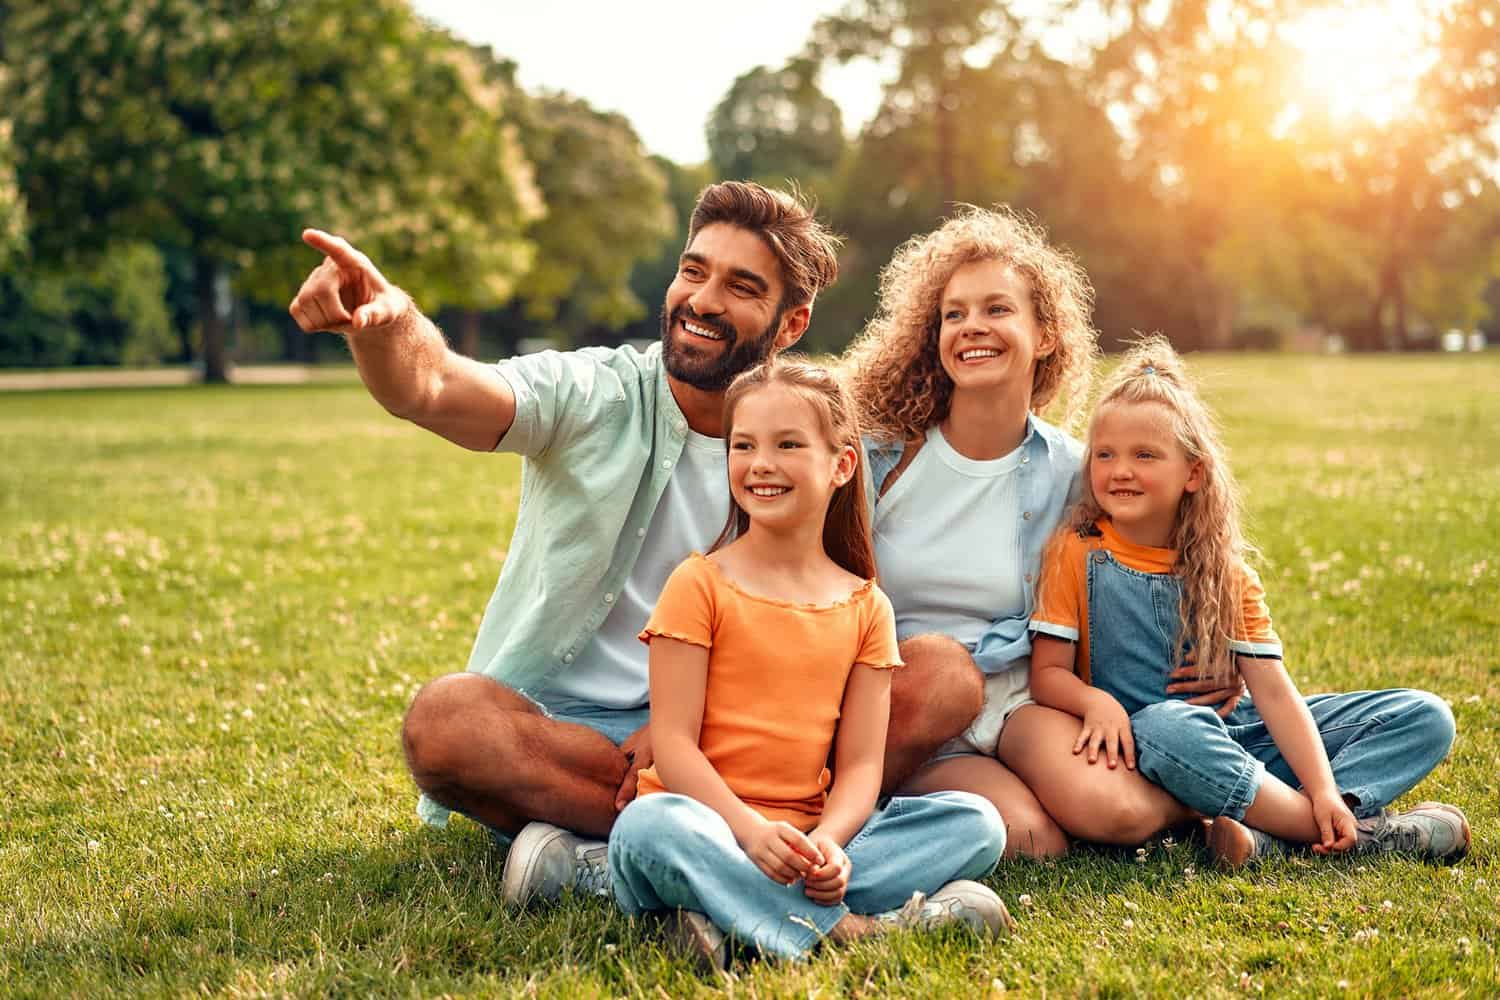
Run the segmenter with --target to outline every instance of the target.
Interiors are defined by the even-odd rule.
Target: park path
[[[101,369],[36,371],[0,371],[0,392],[93,388],[122,388],[196,385],[200,380],[200,371],[187,365],[144,369]],[[334,383],[357,380],[355,369],[349,365],[311,366],[313,365],[239,365],[233,369],[232,378],[236,384],[283,385],[314,383]]]

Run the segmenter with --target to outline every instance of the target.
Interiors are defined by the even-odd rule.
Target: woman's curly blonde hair
[[[953,273],[965,263],[1002,260],[1027,280],[1044,344],[1050,342],[1052,351],[1036,358],[1030,410],[1039,414],[1053,401],[1060,401],[1059,423],[1066,425],[1074,419],[1087,395],[1098,355],[1097,334],[1090,320],[1094,292],[1084,272],[1071,255],[1050,245],[1041,227],[1005,205],[988,210],[968,205],[933,232],[906,241],[880,275],[879,310],[844,356],[843,367],[858,408],[862,427],[879,439],[911,442],[948,415],[953,385],[938,357],[941,297]]]

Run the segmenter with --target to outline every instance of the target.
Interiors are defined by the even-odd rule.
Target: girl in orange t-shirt
[[[609,862],[614,895],[625,912],[678,911],[677,929],[713,964],[722,964],[725,931],[768,955],[801,959],[819,939],[844,941],[889,929],[958,921],[994,934],[1009,922],[1003,905],[991,890],[970,880],[990,871],[1004,847],[1005,828],[993,806],[981,797],[959,792],[893,800],[877,810],[889,711],[890,669],[900,665],[891,606],[876,584],[853,409],[829,372],[804,361],[774,359],[738,377],[725,395],[725,422],[731,504],[729,523],[707,556],[695,554],[672,573],[641,636],[648,643],[654,766],[640,773],[640,794],[619,816],[609,842]],[[829,751],[838,776],[830,790]]]

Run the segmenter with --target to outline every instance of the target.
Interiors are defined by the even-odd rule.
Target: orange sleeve
[[[878,668],[896,668],[904,665],[899,653],[893,608],[887,595],[877,587],[871,587],[868,618],[860,649],[855,659],[855,663]]]
[[[638,637],[648,644],[655,635],[670,638],[708,648],[712,648],[715,611],[715,583],[712,569],[703,557],[694,556],[680,564],[668,578],[650,618]]]
[[[1237,654],[1257,657],[1282,658],[1282,643],[1274,629],[1259,576],[1252,568],[1244,564],[1241,591],[1241,618],[1240,627],[1230,641],[1230,649]]]
[[[1074,642],[1078,642],[1087,602],[1084,561],[1087,556],[1087,545],[1074,531],[1067,531],[1053,539],[1044,552],[1035,608],[1029,627],[1032,632]]]

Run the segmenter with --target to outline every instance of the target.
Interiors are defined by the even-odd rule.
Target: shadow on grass
[[[654,920],[629,920],[604,899],[579,897],[517,913],[504,907],[498,898],[503,855],[476,826],[457,820],[450,831],[394,830],[373,846],[350,841],[263,855],[274,859],[227,873],[217,884],[163,884],[152,898],[119,900],[113,914],[82,918],[76,927],[45,926],[36,936],[0,945],[0,965],[22,991],[40,994],[154,990],[294,993],[537,992],[543,995],[689,995],[739,985],[776,994],[822,988],[842,992],[960,993],[989,984],[995,963],[1015,946],[1039,944],[1071,924],[1078,941],[1059,940],[1024,963],[1046,976],[1054,958],[1091,952],[1092,921],[1105,928],[1130,914],[1120,906],[1155,909],[1157,920],[1181,907],[1215,904],[1227,930],[1242,941],[1239,968],[1270,968],[1298,953],[1305,928],[1287,922],[1325,919],[1306,905],[1319,897],[1338,910],[1340,892],[1360,889],[1349,861],[1284,862],[1251,876],[1217,874],[1191,844],[1154,845],[1141,855],[1132,850],[1081,848],[1064,861],[1006,863],[989,879],[1021,922],[1020,940],[983,944],[959,929],[871,942],[823,953],[814,963],[793,967],[739,957],[729,983],[698,975],[681,956],[670,953]],[[1169,934],[1155,951],[1156,964],[1171,966],[1182,943]]]

